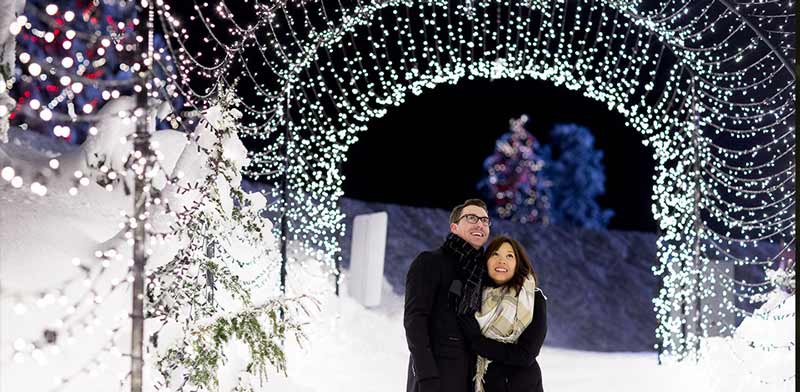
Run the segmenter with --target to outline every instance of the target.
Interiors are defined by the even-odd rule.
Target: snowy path
[[[336,392],[340,391],[389,392],[401,392],[405,390],[406,371],[408,356],[402,324],[402,298],[391,292],[388,283],[384,283],[383,304],[376,309],[366,309],[347,296],[344,286],[342,298],[320,292],[326,287],[323,278],[295,271],[293,278],[296,287],[321,290],[314,295],[322,302],[322,310],[313,316],[306,331],[309,339],[301,349],[293,340],[287,345],[288,377],[273,373],[261,390],[293,392]],[[539,362],[543,372],[545,389],[549,392],[641,392],[662,392],[672,391],[705,392],[715,390],[752,392],[756,391],[785,392],[794,391],[794,382],[748,389],[744,386],[752,383],[747,374],[726,372],[691,364],[658,366],[655,353],[598,353],[546,347],[540,353]],[[4,392],[42,390],[41,385],[33,388],[19,372],[30,374],[43,374],[51,378],[65,370],[58,366],[40,367],[34,364],[12,365],[6,361],[1,372],[17,381],[6,379],[1,388]],[[121,390],[111,379],[99,374],[93,377],[85,376],[63,390],[70,391],[102,391]],[[787,369],[794,369],[793,360],[786,364]],[[221,370],[220,380],[230,379]]]
[[[375,391],[396,392],[405,391],[406,373],[408,356],[402,323],[402,298],[392,293],[385,282],[383,294],[383,304],[375,309],[366,309],[344,294],[341,298],[326,297],[324,309],[315,323],[308,328],[310,341],[305,350],[292,343],[288,352],[289,378],[276,377],[271,380],[273,390],[301,392]],[[693,386],[689,380],[697,378],[692,369],[658,365],[655,353],[600,353],[544,347],[538,359],[543,372],[545,390],[561,392],[606,391],[612,392],[707,391],[698,385]]]

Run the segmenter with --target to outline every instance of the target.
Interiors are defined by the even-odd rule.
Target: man
[[[468,350],[458,323],[458,315],[471,314],[480,308],[482,279],[485,273],[485,266],[482,248],[489,236],[491,223],[485,202],[471,198],[453,209],[450,216],[450,233],[442,246],[436,250],[421,252],[411,264],[406,280],[404,324],[410,355],[407,392],[469,392],[472,388],[472,377],[475,367],[475,355]]]

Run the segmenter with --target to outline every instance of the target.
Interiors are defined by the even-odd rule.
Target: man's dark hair
[[[488,212],[487,204],[483,200],[477,199],[469,199],[461,204],[453,208],[450,217],[450,223],[456,223],[459,219],[464,208],[471,205],[477,206],[483,209]]]

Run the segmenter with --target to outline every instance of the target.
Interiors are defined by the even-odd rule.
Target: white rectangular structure
[[[385,211],[384,212],[359,215],[354,218],[350,256],[350,272],[348,280],[348,290],[351,296],[366,307],[378,306],[381,301],[381,292],[383,281],[384,259],[387,233],[388,215]]]

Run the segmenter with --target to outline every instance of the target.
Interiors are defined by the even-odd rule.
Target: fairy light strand
[[[662,352],[681,358],[696,357],[699,339],[731,330],[734,315],[749,313],[733,300],[714,301],[711,297],[720,294],[743,298],[765,292],[772,285],[733,279],[733,270],[744,267],[772,268],[783,243],[794,244],[794,157],[795,69],[788,66],[794,50],[793,4],[778,2],[657,2],[647,6],[631,1],[614,2],[414,1],[381,1],[282,3],[253,6],[256,23],[246,26],[223,0],[216,5],[195,4],[196,19],[187,23],[162,7],[158,13],[167,32],[168,46],[180,67],[179,89],[201,108],[214,89],[198,90],[198,86],[217,86],[230,75],[245,76],[255,92],[243,104],[250,138],[267,147],[253,154],[250,173],[272,183],[289,182],[292,195],[281,195],[275,185],[272,198],[289,197],[288,209],[274,211],[290,218],[291,237],[318,251],[321,261],[333,271],[343,226],[337,204],[343,180],[338,169],[369,119],[384,115],[390,108],[402,104],[408,94],[418,94],[439,84],[474,78],[529,78],[545,80],[578,91],[625,115],[629,126],[638,130],[656,158],[653,211],[662,233],[658,243],[659,266],[653,269],[665,282],[654,303],[659,323],[657,334]],[[194,32],[207,31],[210,37],[202,57],[187,38],[190,24]],[[280,145],[289,153],[290,167],[283,170]],[[727,320],[721,332],[711,325],[711,320]],[[744,256],[753,247],[761,250],[761,257]],[[707,303],[691,315],[680,310]],[[719,282],[728,282],[724,293],[714,293]]]

